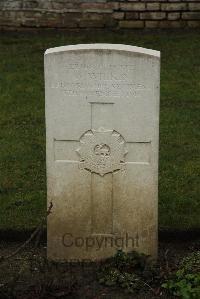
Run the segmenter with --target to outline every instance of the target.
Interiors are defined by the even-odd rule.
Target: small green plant
[[[184,258],[183,259],[180,263],[181,268],[184,268],[189,274],[189,272],[191,273],[195,273],[200,272],[200,251],[196,251],[198,252],[194,252],[188,256]]]
[[[162,287],[168,290],[170,293],[183,299],[199,299],[200,297],[200,251],[198,252],[192,253],[191,255],[183,259],[180,264],[179,270],[178,270],[174,273],[172,275],[166,282],[162,284]]]
[[[148,255],[140,254],[134,251],[129,253],[125,253],[121,250],[118,250],[114,257],[108,259],[104,265],[100,268],[99,275],[99,282],[107,286],[118,286],[122,288],[129,293],[138,292],[141,288],[145,289],[146,288],[151,288],[149,284],[154,280],[155,275],[156,271],[155,264],[150,260]]]

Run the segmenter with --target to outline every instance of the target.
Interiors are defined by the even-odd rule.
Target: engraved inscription
[[[125,156],[127,153],[127,151],[124,138],[117,132],[113,130],[106,130],[103,128],[96,130],[89,130],[83,134],[80,140],[80,148],[77,149],[77,153],[79,154],[80,158],[80,167],[89,171],[103,176],[108,173],[111,173],[117,170],[123,169],[125,164]]]
[[[65,78],[65,80],[55,80],[58,78],[55,78],[51,85],[51,88],[56,89],[62,90],[65,95],[72,97],[81,96],[85,97],[89,96],[104,97],[104,98],[109,97],[119,98],[123,96],[127,98],[131,97],[135,97],[139,96],[142,92],[146,91],[149,87],[145,85],[139,80],[135,74],[136,70],[135,65],[120,64],[112,65],[96,65],[95,68],[93,64],[71,63],[69,62],[68,64],[63,66],[63,74],[62,78]]]
[[[124,96],[125,97],[136,96],[141,92],[145,90],[145,86],[142,84],[130,82],[125,82],[122,80],[117,80],[115,81],[106,81],[102,82],[96,81],[92,84],[93,83],[71,82],[63,82],[65,81],[58,82],[54,82],[51,86],[51,88],[55,89],[59,89],[63,90],[64,93],[69,96],[89,96],[108,97],[112,96],[113,97],[120,97]]]

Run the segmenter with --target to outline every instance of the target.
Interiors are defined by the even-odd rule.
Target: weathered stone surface
[[[6,0],[0,2],[0,7],[4,9],[21,9],[23,4],[23,1],[21,0],[9,0],[5,1]]]
[[[81,20],[79,23],[79,27],[82,28],[100,28],[104,27],[104,22],[96,20],[97,21],[93,20]]]
[[[199,20],[200,18],[200,13],[198,12],[186,12],[182,13],[182,19],[197,20]]]
[[[80,17],[80,20],[88,21],[88,20],[92,21],[90,20],[97,21],[101,21],[105,20],[105,16],[104,14],[94,13],[87,13],[83,15],[81,19]]]
[[[159,21],[145,21],[145,27],[148,28],[159,28]]]
[[[120,248],[126,251],[136,250],[156,257],[157,249],[158,148],[159,106],[159,69],[160,63],[159,52],[142,48],[123,45],[99,44],[60,47],[47,50],[45,54],[45,86],[46,104],[47,178],[48,204],[53,203],[52,212],[48,217],[48,258],[55,260],[81,260],[85,259],[96,260],[111,256]]]
[[[145,13],[140,13],[140,19],[150,20],[153,19],[157,20],[155,19],[159,19],[161,20],[166,18],[166,13],[164,12],[143,12]]]
[[[0,26],[19,27],[24,27],[69,28],[78,27],[80,28],[105,27],[122,28],[143,28],[156,25],[156,27],[161,28],[166,24],[167,28],[170,28],[186,26],[190,27],[189,22],[183,22],[183,20],[195,21],[200,19],[200,1],[188,0],[131,0],[46,0],[0,0],[0,10],[8,12],[8,19],[4,18],[0,19]],[[163,20],[166,19],[166,22],[151,23],[151,20]],[[77,20],[75,13],[81,13],[81,18]],[[26,12],[32,13],[32,17],[27,18]],[[50,18],[48,13],[54,13],[54,17]],[[17,21],[16,19],[13,12],[17,12]],[[174,23],[174,21],[180,22],[180,24]],[[69,19],[66,22],[66,15]],[[127,22],[128,20],[136,22]],[[90,18],[87,20],[87,15]],[[42,19],[40,16],[42,13]]]
[[[194,11],[198,10],[199,12],[200,10],[200,3],[191,3],[187,4],[189,5],[189,10]]]
[[[38,8],[39,5],[38,1],[23,1],[23,8],[32,9]]]
[[[81,4],[81,8],[85,10],[108,10],[112,11],[113,9],[115,10],[119,8],[119,3],[117,2],[110,2],[106,3],[83,3]]]
[[[187,10],[187,3],[183,2],[185,3],[162,3],[161,6],[161,10],[168,11],[178,11]]]
[[[139,19],[139,13],[137,12],[126,12],[125,17],[127,20],[135,20]]]
[[[140,11],[145,10],[145,4],[143,3],[137,2],[139,3],[122,3],[124,2],[120,3],[120,6],[121,10],[128,11]]]
[[[170,14],[169,12],[167,16],[168,20],[176,20],[180,19],[180,12],[171,12]]]
[[[146,5],[147,10],[154,11],[156,11],[160,9],[160,3],[159,2],[156,2],[152,3],[147,3],[147,7]]]
[[[164,21],[160,21],[159,24],[159,28],[182,28],[186,26],[187,25],[186,22],[181,20],[182,21],[172,21],[162,20]]]
[[[123,12],[115,12],[112,14],[112,18],[120,20],[124,18],[125,13]]]
[[[119,23],[119,27],[122,28],[143,28],[144,26],[144,21],[138,20],[134,21],[130,20],[131,21],[126,20],[128,21],[120,21]]]

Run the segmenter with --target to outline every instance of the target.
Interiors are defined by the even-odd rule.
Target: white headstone
[[[160,53],[156,51],[132,46],[108,44],[86,44],[60,47],[46,50],[45,56],[46,125],[47,161],[47,178],[48,202],[53,204],[52,212],[48,217],[48,258],[56,260],[88,259],[93,260],[105,258],[113,255],[119,247],[126,251],[134,250],[155,256],[157,251],[158,156],[159,130],[159,107]]]

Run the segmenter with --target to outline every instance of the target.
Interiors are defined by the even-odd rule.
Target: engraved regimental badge
[[[80,167],[87,170],[98,174],[102,176],[108,173],[111,173],[118,170],[123,169],[125,164],[125,156],[127,152],[124,139],[117,131],[113,130],[106,130],[103,128],[96,130],[90,130],[85,132],[80,139],[80,147],[76,150],[80,157]]]

